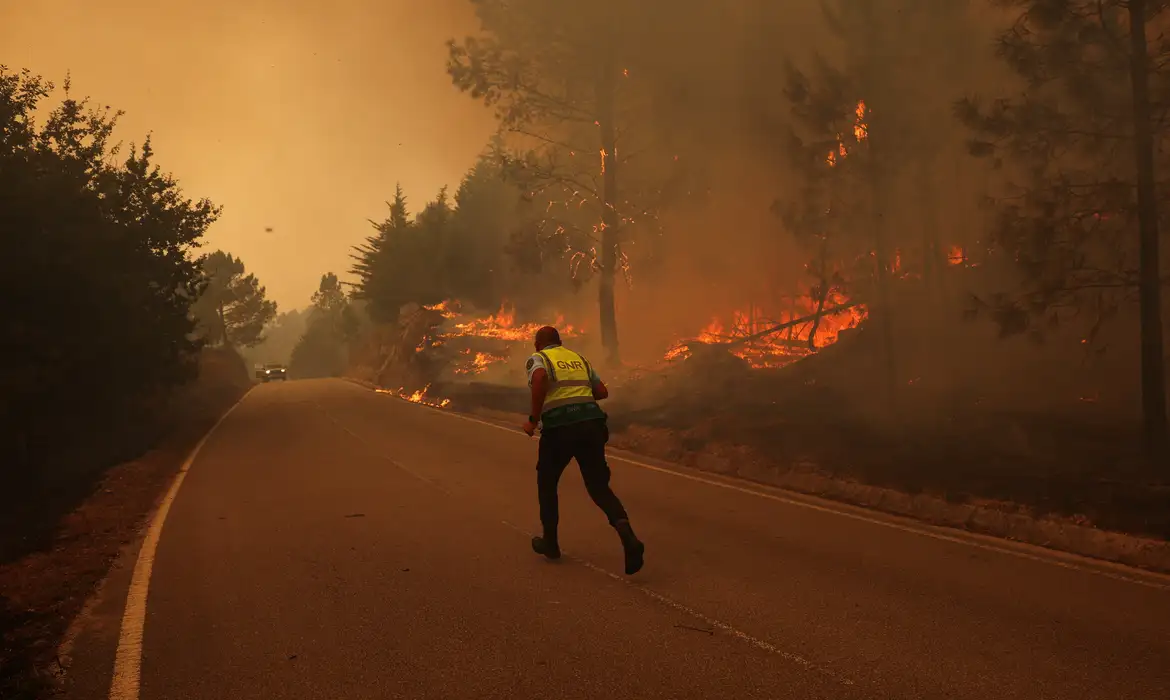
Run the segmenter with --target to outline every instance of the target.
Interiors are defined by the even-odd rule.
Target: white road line
[[[579,564],[593,571],[604,575],[644,594],[662,604],[740,640],[760,650],[777,656],[808,671],[818,673],[846,686],[855,685],[852,680],[815,663],[797,654],[786,651],[767,641],[758,638],[728,624],[709,616],[658,592],[636,583],[630,578],[621,576],[584,559],[562,553],[562,558]],[[533,534],[507,521],[500,521],[506,526],[531,538]]]
[[[852,680],[815,663],[797,654],[783,650],[775,645],[707,615],[658,592],[636,583],[627,577],[620,576],[585,559],[564,554],[562,558],[580,564],[586,568],[606,576],[642,593],[664,605],[725,633],[762,651],[779,657],[810,672],[815,672],[843,685],[850,686],[855,685]],[[388,462],[400,470],[429,485],[446,495],[454,497],[455,493],[375,449],[376,456]],[[370,442],[344,425],[322,407],[318,405],[319,410],[337,427],[367,447],[374,448]],[[533,534],[508,521],[499,521],[505,526],[530,538]]]
[[[1131,570],[1129,566],[1101,560],[1091,560],[1076,554],[1044,549],[1038,546],[1019,543],[1020,547],[1031,547],[1044,553],[1034,553],[992,542],[993,537],[970,532],[966,538],[948,534],[939,527],[927,525],[917,526],[871,516],[861,513],[785,496],[638,461],[611,454],[608,459],[616,460],[644,469],[675,477],[806,509],[847,518],[933,539],[962,545],[1080,572],[1093,574],[1119,581],[1159,590],[1170,591],[1170,577],[1156,572],[1140,572],[1149,579],[1107,570],[1103,567]],[[452,411],[407,402],[436,413],[487,426],[529,439],[519,428],[513,429],[500,424]],[[985,538],[989,541],[980,541],[974,538]]]
[[[225,412],[192,450],[180,468],[152,519],[139,552],[133,572],[121,623],[112,680],[108,696],[110,700],[138,700],[140,692],[141,669],[145,615],[150,582],[155,556],[165,521],[171,506],[189,470],[206,442],[216,430],[250,393],[250,388],[238,401]]]

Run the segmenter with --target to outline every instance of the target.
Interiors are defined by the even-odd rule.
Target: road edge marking
[[[254,384],[230,407],[225,411],[188,454],[152,517],[136,559],[120,625],[112,678],[108,696],[109,700],[138,700],[140,692],[141,668],[146,607],[154,560],[164,524],[170,509],[186,476],[205,444],[227,418],[251,394]]]
[[[764,639],[754,636],[716,618],[710,616],[630,578],[621,576],[582,557],[563,551],[561,559],[578,564],[591,571],[604,575],[614,581],[643,594],[667,607],[701,622],[712,628],[712,632],[718,630],[756,649],[775,656],[808,672],[815,673],[844,686],[857,686],[856,682],[850,678],[793,652],[788,651]],[[534,534],[506,520],[500,522],[505,526],[529,538]]]
[[[681,464],[674,468],[655,465],[608,452],[607,457],[636,467],[773,501],[920,536],[1111,579],[1156,590],[1170,591],[1170,575],[1138,568],[1117,562],[1000,538],[946,526],[916,521],[908,517],[884,512],[808,494],[788,490],[778,486],[752,484],[752,488],[745,484],[730,483],[690,472],[693,468]],[[471,415],[398,399],[438,413],[532,439],[519,429]]]
[[[701,622],[732,637],[761,651],[778,657],[809,672],[816,673],[843,686],[855,686],[856,682],[850,678],[793,652],[784,649],[764,639],[757,637],[673,599],[627,577],[623,577],[582,557],[566,552],[561,556],[565,560],[576,563],[595,573],[601,574],[627,587],[644,594],[658,603]],[[449,498],[458,498],[454,492],[379,450],[366,439],[345,425],[322,406],[316,406],[333,425],[367,448],[371,448],[371,455],[387,462],[403,473],[435,489]],[[508,520],[499,520],[500,524],[527,537],[532,537],[532,533]]]

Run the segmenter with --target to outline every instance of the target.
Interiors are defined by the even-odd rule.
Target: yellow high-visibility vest
[[[584,357],[561,346],[551,346],[537,353],[542,357],[549,380],[549,387],[542,410],[543,415],[554,409],[574,404],[595,403],[591,378],[592,368]]]

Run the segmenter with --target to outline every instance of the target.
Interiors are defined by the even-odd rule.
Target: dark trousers
[[[605,419],[594,419],[546,429],[542,432],[539,444],[537,471],[537,481],[540,517],[546,536],[555,537],[559,519],[558,486],[561,476],[571,460],[576,459],[589,495],[606,516],[611,525],[629,518],[622,504],[609,485],[611,474],[605,455],[605,448],[609,435]]]

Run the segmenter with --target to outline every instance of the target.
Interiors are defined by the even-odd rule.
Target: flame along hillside
[[[1017,504],[1034,512],[1086,518],[1104,528],[1166,536],[1170,531],[1165,489],[1152,491],[1147,483],[1118,482],[1102,490],[1106,467],[1116,462],[1117,437],[1094,403],[1067,396],[1069,411],[1054,419],[1045,412],[1030,415],[1025,431],[1009,385],[995,378],[1012,367],[1001,342],[980,325],[963,323],[953,300],[897,317],[898,411],[892,412],[884,396],[886,377],[878,325],[870,322],[869,309],[832,293],[823,301],[803,297],[769,310],[750,304],[715,319],[691,338],[668,345],[659,361],[609,376],[617,390],[607,406],[614,446],[693,466],[757,478],[759,474],[783,475],[789,485],[816,493],[846,493],[817,485],[827,478],[914,493],[945,494],[962,502]],[[442,408],[519,416],[526,404],[522,362],[539,322],[519,322],[509,306],[489,314],[467,313],[454,302],[405,309],[396,326],[379,329],[377,340],[359,352],[351,373],[402,399]],[[892,302],[898,309],[910,309],[927,297],[924,280],[895,257]],[[954,248],[947,271],[957,290],[980,278],[984,265]],[[590,342],[583,329],[549,318],[580,345]],[[1020,452],[1020,436],[1047,447],[1041,451]],[[961,358],[958,365],[939,364],[939,357]]]
[[[581,337],[581,331],[558,316],[545,322],[517,323],[515,307],[505,302],[498,311],[486,315],[470,313],[458,300],[448,300],[432,306],[409,305],[403,308],[398,324],[376,329],[363,347],[358,348],[351,359],[350,375],[377,385],[379,392],[391,394],[409,401],[440,407],[447,407],[451,402],[447,395],[451,387],[490,380],[493,384],[519,386],[525,382],[520,357],[530,351],[532,339],[537,329],[548,322],[557,326],[565,339]]]
[[[841,293],[830,293],[822,302],[807,296],[790,300],[780,314],[771,314],[754,305],[728,314],[726,318],[714,318],[695,338],[675,343],[666,352],[663,359],[670,362],[691,358],[699,346],[717,346],[743,361],[753,369],[779,368],[790,364],[836,342],[842,332],[857,327],[868,315],[864,305],[850,303]]]
[[[450,406],[455,398],[459,407],[488,407],[506,410],[522,404],[525,381],[522,358],[531,352],[531,342],[538,328],[548,323],[557,327],[565,339],[585,344],[590,341],[582,326],[566,323],[562,315],[538,322],[518,322],[514,307],[506,302],[498,311],[486,315],[473,313],[454,299],[433,306],[405,306],[397,326],[379,329],[372,340],[358,352],[351,374],[379,386],[379,391],[410,401],[440,407]],[[808,296],[788,299],[777,312],[753,304],[715,318],[693,336],[666,343],[658,361],[642,366],[628,366],[615,373],[608,372],[612,384],[621,385],[647,373],[657,373],[714,352],[738,359],[747,369],[780,369],[836,342],[841,333],[860,324],[867,317],[864,306],[853,304],[836,292],[819,301]]]

